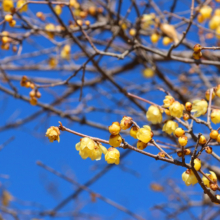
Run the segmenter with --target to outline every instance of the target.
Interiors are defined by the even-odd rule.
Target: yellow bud
[[[206,153],[211,154],[212,154],[212,147],[209,146],[205,147],[205,149]]]
[[[184,154],[186,155],[190,155],[191,151],[191,150],[187,148],[188,149],[184,149]]]
[[[215,124],[220,123],[220,110],[218,109],[213,109],[211,115],[211,121]]]
[[[195,53],[196,53],[200,52],[202,48],[200,44],[196,44],[193,49]]]
[[[176,137],[180,137],[186,134],[185,133],[185,132],[182,128],[178,127],[175,131],[175,133],[174,133]]]
[[[216,184],[211,183],[210,186],[210,188],[214,191],[216,191],[218,189],[218,185]]]
[[[220,143],[220,133],[217,137],[216,141],[219,143]]]
[[[9,22],[9,26],[12,27],[14,27],[16,25],[16,21],[15,20],[11,20],[13,21]]]
[[[46,32],[49,38],[52,39],[54,38],[54,34],[53,31],[55,31],[55,27],[54,24],[50,23],[46,25],[45,28],[45,30],[48,32]]]
[[[158,155],[160,157],[165,158],[165,156],[166,156],[164,152],[159,152]]]
[[[43,21],[45,20],[45,17],[43,13],[41,12],[37,12],[36,14],[37,15],[35,16]]]
[[[208,100],[209,100],[210,94],[210,90],[207,90],[205,94],[205,98]],[[215,92],[213,90],[212,95],[212,100],[215,96]]]
[[[119,133],[121,129],[119,122],[113,122],[111,126],[109,126],[109,132],[114,135],[120,134]]]
[[[5,44],[9,42],[9,38],[7,36],[3,36],[2,39],[2,43]]]
[[[220,85],[216,86],[218,87],[215,87],[214,92],[215,90],[215,94],[219,97],[220,97]]]
[[[122,142],[122,139],[120,135],[119,134],[117,135],[111,135],[109,139],[109,144],[113,147],[119,147]]]
[[[50,142],[52,142],[56,140],[59,142],[60,140],[59,134],[60,136],[60,131],[58,127],[50,126],[52,127],[48,128],[45,136],[49,138]]]
[[[87,16],[87,12],[85,11],[80,11],[79,16],[81,17],[79,18],[85,19]]]
[[[143,70],[143,76],[146,78],[150,78],[154,76],[154,72],[151,68],[147,68]]]
[[[186,136],[181,136],[183,137],[179,137],[178,140],[179,144],[184,147],[185,146],[187,145],[188,139]]]
[[[133,123],[132,120],[132,118],[127,116],[124,116],[121,121],[120,124],[122,130],[126,130],[126,129],[130,128]]]
[[[214,139],[218,139],[217,138],[219,134],[217,130],[212,130],[210,133],[210,138]]]
[[[195,170],[198,170],[196,171],[200,170],[201,166],[201,160],[199,158],[195,158],[197,159],[194,159],[194,166]]]
[[[11,14],[7,14],[6,16],[5,14],[5,21],[10,22],[13,20],[13,16]]]
[[[37,105],[37,98],[35,97],[31,97],[30,102],[30,104],[34,106]]]
[[[201,14],[198,14],[197,19],[197,20],[199,23],[203,23],[205,19],[204,18]]]
[[[170,111],[167,109],[165,109],[165,114],[169,116],[170,116]]]
[[[216,38],[220,39],[220,26],[218,26],[216,30]]]
[[[55,68],[57,66],[58,62],[56,58],[53,57],[49,59],[48,63],[51,68]]]
[[[133,28],[129,30],[129,34],[132,36],[135,36],[136,34],[136,30]]]
[[[156,33],[153,33],[150,38],[151,42],[153,43],[157,43],[159,41],[160,37],[160,35]]]
[[[90,21],[88,20],[86,20],[85,23],[85,25],[89,26],[90,25]]]
[[[139,129],[138,127],[134,126],[132,126],[130,130],[130,136],[131,136],[136,139],[137,139],[137,133]]]
[[[193,59],[198,60],[202,58],[202,52],[195,53],[194,51],[193,55]]]
[[[151,122],[153,124],[157,124],[162,122],[162,115],[160,110],[157,106],[151,105],[148,110],[146,114],[147,120]]]
[[[56,13],[56,14],[60,15],[62,12],[62,7],[60,5],[56,5],[54,8],[54,10]]]
[[[168,45],[174,41],[170,38],[166,36],[164,37],[163,38],[163,45],[167,46]]]
[[[138,140],[137,144],[137,148],[141,150],[143,150],[147,147],[147,143],[141,142],[143,141]]]
[[[206,143],[206,139],[205,136],[201,135],[199,139],[199,144],[204,145]]]
[[[184,113],[183,115],[183,119],[186,121],[190,118],[189,115],[190,114]]]
[[[96,7],[94,6],[89,7],[89,11],[88,9],[90,15],[95,16],[96,14]]]
[[[191,111],[192,109],[192,104],[190,102],[186,102],[185,105],[185,107],[187,111]]]
[[[217,29],[217,28],[220,24],[220,16],[218,15],[214,15],[211,19],[209,23],[209,28],[213,30]]]

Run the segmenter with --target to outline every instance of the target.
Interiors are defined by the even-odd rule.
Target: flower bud
[[[160,110],[157,106],[151,105],[148,110],[146,114],[147,120],[151,122],[153,124],[157,124],[162,122],[162,115]]]
[[[214,191],[216,191],[218,189],[218,185],[216,184],[211,183],[210,186],[210,188]]]
[[[109,144],[113,147],[119,147],[122,141],[122,139],[120,135],[119,134],[117,135],[111,135],[109,139]]]
[[[152,68],[147,68],[143,70],[143,75],[145,78],[149,78],[153,77],[155,73],[154,72]]]
[[[136,29],[133,28],[129,30],[129,33],[131,36],[135,36],[136,34]]]
[[[184,149],[184,154],[186,155],[190,155],[191,151],[191,150],[187,148],[188,149]]]
[[[167,109],[165,109],[165,114],[169,116],[170,116],[170,111]]]
[[[182,157],[182,151],[177,151],[177,153],[178,157]]]
[[[7,14],[6,16],[5,14],[5,21],[7,22],[11,22],[13,20],[13,16],[11,14]]]
[[[214,90],[217,96],[220,97],[220,83],[217,87],[216,86]]]
[[[113,135],[115,135],[119,134],[119,133],[121,129],[119,122],[113,122],[111,126],[107,127],[109,128],[109,132]]]
[[[204,135],[201,135],[199,139],[199,144],[204,145],[206,143],[206,139]]]
[[[220,110],[218,109],[213,109],[211,115],[211,121],[215,124],[220,123]]]
[[[211,154],[212,154],[212,147],[209,146],[205,147],[205,149],[206,153]]]
[[[132,126],[130,130],[130,136],[131,136],[136,139],[137,139],[137,133],[139,129],[137,126]]]
[[[192,103],[188,102],[186,102],[185,105],[185,107],[187,111],[191,111],[192,109]]]
[[[194,51],[193,55],[193,59],[198,60],[202,58],[202,52],[195,53]]]
[[[207,90],[205,94],[205,97],[208,101],[210,97],[210,90]],[[212,94],[212,98],[211,98],[212,100],[215,96],[215,92],[213,90]]]
[[[121,121],[120,123],[121,129],[125,130],[129,128],[130,128],[133,123],[132,120],[132,118],[127,116],[124,116]]]
[[[201,166],[201,160],[199,158],[195,158],[197,159],[194,159],[194,167],[196,171],[200,170]]]
[[[216,141],[219,143],[220,143],[220,133],[217,137]]]
[[[159,152],[158,155],[160,157],[165,158],[165,153],[163,152]]]
[[[202,48],[200,44],[196,44],[193,49],[195,53],[196,53],[200,52]]]
[[[218,139],[217,138],[219,134],[217,130],[212,130],[210,133],[210,138],[214,139]]]
[[[184,106],[177,101],[176,101],[169,107],[170,113],[171,116],[181,118],[183,115]]]
[[[147,143],[141,142],[143,141],[138,140],[137,144],[137,148],[141,150],[143,150],[147,147]]]
[[[150,38],[151,42],[153,43],[157,43],[159,41],[160,37],[160,35],[156,33],[153,33]]]
[[[179,137],[178,141],[180,145],[184,147],[185,146],[187,145],[188,139],[186,136],[181,136],[183,137]]]
[[[34,106],[37,105],[37,98],[35,97],[31,97],[30,102],[30,104]]]
[[[171,96],[168,95],[164,97],[166,98],[163,100],[164,105],[162,105],[166,108],[170,107],[174,102],[176,100]]]
[[[174,133],[176,137],[180,137],[184,135],[185,133],[185,132],[182,128],[178,127],[175,131]]]
[[[187,121],[190,117],[189,118],[189,114],[185,113],[183,115],[183,120]]]

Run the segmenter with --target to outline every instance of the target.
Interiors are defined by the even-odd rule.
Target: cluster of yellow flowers
[[[13,0],[3,0],[2,3],[2,5],[3,11],[7,12],[11,12],[13,10],[14,6]],[[20,13],[25,12],[28,10],[28,4],[25,3],[28,1],[24,0],[18,0],[17,3],[16,8],[21,10],[19,10]]]
[[[23,87],[30,88],[32,89],[29,94],[30,98],[30,104],[32,105],[36,105],[37,103],[37,99],[41,97],[41,93],[35,88],[35,84],[29,80],[27,76],[22,76],[20,83],[21,86]]]

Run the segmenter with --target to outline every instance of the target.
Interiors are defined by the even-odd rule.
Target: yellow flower
[[[168,45],[174,41],[170,38],[166,36],[162,38],[164,39],[163,40],[162,43],[163,41],[163,45],[167,46]]]
[[[217,87],[216,86],[214,90],[217,96],[220,97],[220,83]]]
[[[79,154],[82,158],[83,159],[91,158],[91,160],[100,160],[101,158],[102,153],[105,154],[107,150],[106,148],[99,143],[98,143],[94,141],[91,138],[85,137],[81,139],[79,143],[76,144],[76,150],[79,151]]]
[[[187,111],[191,111],[192,109],[192,104],[190,102],[186,102],[185,105],[185,107]]]
[[[55,27],[54,24],[50,23],[46,25],[45,28],[45,30],[48,32],[46,32],[49,38],[52,39],[54,38],[54,33],[51,32],[55,31]]]
[[[204,144],[206,143],[206,139],[204,135],[201,135],[199,139],[199,144],[205,145]]]
[[[211,121],[215,124],[220,123],[220,110],[218,109],[213,109],[211,115]]]
[[[200,12],[204,19],[207,19],[211,17],[212,9],[210,6],[207,5],[203,6],[200,10]]]
[[[137,133],[139,129],[138,127],[134,126],[132,126],[130,130],[130,136],[131,136],[136,139],[137,139]]]
[[[55,68],[57,66],[58,62],[56,58],[52,57],[51,57],[48,62],[48,63],[51,68]]]
[[[184,106],[177,101],[174,101],[176,102],[172,102],[174,103],[169,107],[170,113],[171,116],[181,118],[183,115]]]
[[[120,153],[116,148],[110,147],[107,151],[107,153],[105,155],[105,159],[108,164],[114,164],[118,165],[120,161]]]
[[[212,171],[208,171],[212,174],[205,174],[215,183],[217,183],[217,178],[216,174]],[[210,188],[210,182],[204,175],[202,178],[203,183],[209,188]]]
[[[3,11],[7,12],[11,12],[11,10],[13,7],[13,0],[3,0],[2,5]]]
[[[162,130],[168,134],[170,134],[174,133],[176,129],[178,126],[179,125],[175,122],[171,120],[168,120],[164,125]]]
[[[59,142],[60,140],[59,134],[60,136],[60,131],[58,127],[50,126],[52,127],[48,128],[45,136],[49,138],[50,142],[52,142],[56,140]]]
[[[192,170],[188,170],[190,169],[186,170],[187,171],[183,172],[182,176],[182,180],[185,182],[186,186],[193,185],[195,185],[198,181]]]
[[[193,102],[192,108],[191,112],[195,112],[194,116],[197,117],[198,117],[205,114],[207,111],[208,105],[207,101],[203,100],[196,100],[194,101]]]
[[[188,138],[186,136],[182,136],[178,138],[178,141],[180,145],[184,147],[185,146],[186,146],[188,142]]]
[[[121,121],[120,123],[121,129],[125,130],[129,128],[130,128],[133,123],[132,120],[132,118],[127,116],[124,116]]]
[[[194,166],[195,170],[198,170],[196,171],[200,170],[201,166],[201,160],[199,158],[195,158],[197,159],[194,159]]]
[[[118,134],[116,135],[111,135],[109,139],[109,144],[113,147],[119,147],[122,141],[122,139],[120,135]]]
[[[205,94],[205,98],[209,101],[210,95],[210,90],[207,90]],[[216,94],[215,95],[215,90],[214,92],[213,90],[211,99],[213,99],[214,98]]]
[[[175,131],[175,133],[174,133],[176,137],[180,137],[184,135],[185,133],[185,132],[182,128],[178,127]]]
[[[54,8],[54,10],[56,13],[56,14],[60,15],[62,12],[62,7],[60,5],[56,5]]]
[[[160,110],[157,106],[151,105],[148,110],[146,114],[147,120],[151,122],[153,124],[157,124],[162,122],[162,115]]]
[[[120,134],[119,133],[121,129],[119,122],[113,122],[111,126],[107,127],[109,128],[109,132],[114,135]]]
[[[28,9],[28,4],[24,4],[28,1],[24,0],[18,0],[17,3],[17,8],[23,7],[18,11],[21,12],[19,13],[26,12]],[[22,7],[23,4],[25,6]]]
[[[61,51],[61,55],[62,59],[70,60],[68,59],[70,59],[70,55],[71,49],[70,45],[65,45]]]
[[[218,15],[214,15],[211,19],[209,23],[209,28],[213,30],[217,29],[217,28],[220,24],[220,16]]]
[[[166,98],[163,100],[164,105],[162,105],[166,108],[170,107],[174,102],[176,100],[171,96],[168,95],[164,97]]]
[[[143,126],[143,128],[140,128],[137,133],[137,138],[141,141],[145,143],[148,143],[150,140],[151,142],[151,140],[153,136],[153,132],[151,130],[150,126]]]
[[[145,14],[142,16],[141,23],[141,27],[142,29],[146,29],[155,22],[152,20],[155,18],[155,14],[151,13],[152,14]]]
[[[157,43],[159,41],[160,37],[160,35],[156,33],[153,33],[150,38],[151,42],[153,43]]]
[[[214,139],[218,139],[217,138],[219,134],[217,130],[212,130],[210,133],[210,138]]]

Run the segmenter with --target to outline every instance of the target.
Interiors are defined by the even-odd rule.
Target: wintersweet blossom
[[[164,105],[162,105],[166,108],[170,107],[173,103],[175,100],[172,96],[167,95],[166,97],[165,95],[165,99],[163,101]]]
[[[133,122],[132,123],[132,118],[127,116],[124,116],[121,121],[120,124],[122,130],[126,130],[126,129],[130,128]]]
[[[157,106],[151,105],[148,110],[146,114],[147,120],[151,122],[153,124],[157,124],[162,122],[162,114],[160,110]]]
[[[120,153],[116,148],[110,147],[107,151],[105,155],[105,159],[108,164],[114,164],[118,165],[120,161]]]
[[[109,144],[113,147],[119,147],[122,141],[122,139],[120,135],[119,134],[117,135],[111,135],[109,139]]]
[[[140,128],[137,133],[137,138],[141,141],[145,143],[148,143],[150,140],[151,142],[151,140],[153,136],[153,132],[151,130],[150,126],[145,126],[147,125],[143,126],[143,128]]]
[[[205,114],[207,111],[208,105],[207,101],[203,100],[196,100],[194,101],[193,102],[192,108],[191,112],[195,112],[194,116],[197,117],[198,117]]]
[[[183,172],[182,176],[182,180],[185,182],[186,186],[195,185],[198,181],[192,170],[188,169],[184,172]]]
[[[52,126],[49,128],[48,128],[45,136],[49,138],[50,142],[52,142],[56,140],[59,142],[60,141],[60,137],[59,134],[60,136],[60,131],[58,127]]]
[[[107,149],[99,143],[98,143],[94,141],[91,138],[85,137],[81,139],[80,142],[75,145],[77,151],[79,151],[79,154],[82,158],[83,159],[91,158],[91,160],[100,160],[101,158],[102,152],[104,155],[107,151]]]
[[[137,126],[132,126],[130,130],[130,136],[131,136],[136,139],[137,139],[137,133],[139,129]]]
[[[20,13],[25,12],[28,10],[28,4],[24,4],[28,1],[24,0],[18,0],[17,2],[17,6],[16,4],[17,8],[18,8],[22,7],[21,8],[19,11]],[[24,5],[23,7],[21,6]]]
[[[216,174],[212,171],[208,171],[211,173],[209,174],[210,173],[206,174],[214,183],[217,183],[217,178]],[[203,183],[209,188],[210,188],[210,182],[204,175],[202,178]]]
[[[218,109],[213,109],[211,115],[211,121],[215,124],[220,123],[220,110]]]
[[[3,11],[7,12],[11,12],[11,10],[13,7],[13,0],[3,0],[2,5]]]
[[[113,122],[111,126],[109,126],[109,132],[114,135],[120,134],[119,133],[121,129],[119,122]]]
[[[170,114],[171,116],[181,118],[183,115],[184,106],[177,101],[175,101],[175,103],[174,101],[170,107],[169,106]]]
[[[174,133],[176,129],[178,126],[179,125],[175,122],[171,120],[168,120],[164,125],[162,130],[168,134],[170,134]]]

